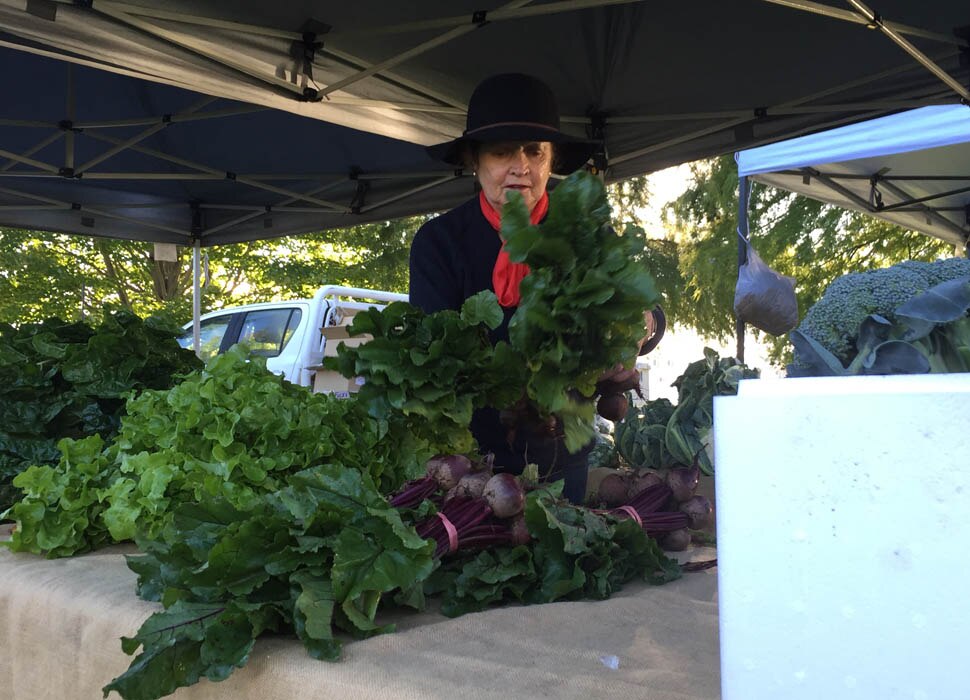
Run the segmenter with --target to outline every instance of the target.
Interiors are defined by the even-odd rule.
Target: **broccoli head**
[[[933,262],[905,261],[887,268],[843,275],[830,284],[819,301],[808,310],[798,330],[815,339],[847,365],[856,354],[856,336],[862,321],[871,314],[879,314],[892,322],[896,322],[895,309],[911,298],[942,282],[970,275],[970,258],[948,258]],[[799,361],[796,354],[795,365]]]

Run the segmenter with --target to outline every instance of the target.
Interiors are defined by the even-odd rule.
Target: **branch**
[[[133,309],[126,289],[118,276],[112,259],[110,253],[104,240],[99,239],[95,244],[105,264],[107,277],[114,285],[117,291],[122,304],[130,311]]]

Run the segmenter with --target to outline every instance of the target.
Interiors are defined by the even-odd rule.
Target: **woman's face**
[[[507,201],[508,192],[519,191],[530,213],[544,193],[550,176],[553,154],[551,142],[499,142],[497,143],[484,143],[480,147],[476,169],[478,179],[486,198],[496,209],[500,209]]]

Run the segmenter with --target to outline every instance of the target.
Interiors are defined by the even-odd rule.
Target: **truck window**
[[[218,354],[224,337],[229,326],[232,314],[204,320],[200,324],[200,359],[206,362]],[[193,349],[193,333],[191,328],[179,335],[177,340],[183,348]]]
[[[247,312],[244,318],[239,338],[239,342],[248,344],[253,354],[265,357],[276,357],[282,352],[293,335],[302,317],[302,311],[298,308],[278,308],[276,309],[266,309]]]

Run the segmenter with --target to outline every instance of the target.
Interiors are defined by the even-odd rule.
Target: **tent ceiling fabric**
[[[800,0],[699,1],[679,3],[579,0],[495,3],[483,13],[481,0],[439,0],[416,3],[363,0],[352,2],[233,0],[105,1],[0,0],[0,81],[8,98],[0,108],[0,225],[169,242],[209,245],[327,229],[448,208],[473,194],[472,178],[429,160],[422,147],[462,133],[463,107],[475,85],[487,75],[507,71],[531,72],[549,82],[559,97],[567,131],[605,138],[607,178],[615,181],[683,162],[771,142],[920,105],[957,102],[970,84],[967,44],[953,32],[970,24],[966,0],[880,0],[871,4],[880,17],[869,30],[859,9]],[[909,42],[957,87],[927,69],[877,27],[881,24]]]
[[[751,175],[756,181],[846,208],[864,212],[892,223],[936,237],[965,249],[970,237],[970,105],[947,105],[926,107],[739,152],[736,156],[740,176]]]

